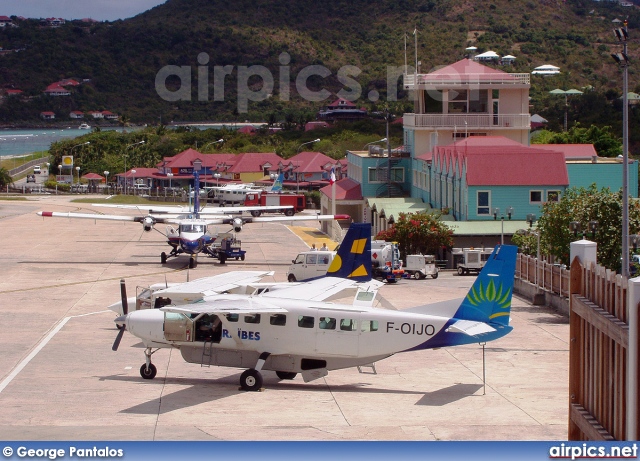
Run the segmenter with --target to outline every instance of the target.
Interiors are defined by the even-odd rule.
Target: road
[[[131,335],[125,334],[118,352],[110,351],[117,332],[113,322],[114,314],[104,308],[119,299],[119,280],[125,278],[130,294],[138,287],[161,281],[177,282],[240,269],[276,271],[272,281],[285,281],[286,269],[296,254],[308,246],[283,224],[248,224],[240,235],[248,258],[222,266],[212,259],[201,258],[196,270],[186,271],[187,258],[175,258],[162,267],[158,255],[167,248],[163,237],[156,232],[144,233],[137,224],[42,218],[34,213],[40,210],[55,211],[92,210],[87,204],[73,204],[67,196],[31,196],[29,201],[0,201],[0,248],[3,258],[0,292],[0,440],[490,440],[565,440],[567,423],[568,319],[549,309],[532,306],[514,297],[511,334],[486,346],[486,389],[483,385],[482,349],[479,345],[398,354],[376,364],[376,374],[355,369],[332,371],[325,378],[305,384],[299,377],[289,382],[279,381],[273,372],[264,372],[264,392],[248,393],[238,390],[239,369],[200,366],[184,363],[178,351],[162,350],[153,355],[159,374],[152,382],[141,379],[138,370],[144,359],[142,345]],[[443,272],[438,279],[406,280],[381,288],[382,308],[402,309],[434,301],[462,297],[474,279]]]

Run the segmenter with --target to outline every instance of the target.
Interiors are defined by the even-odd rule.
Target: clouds
[[[91,18],[97,20],[113,20],[129,18],[165,2],[165,0],[19,0],[0,0],[0,15],[10,16],[14,15],[32,18],[57,17],[69,19]]]

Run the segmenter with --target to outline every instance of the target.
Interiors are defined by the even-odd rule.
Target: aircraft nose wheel
[[[157,372],[157,368],[152,364],[149,364],[148,369],[146,363],[141,366],[140,370],[140,374],[142,378],[147,379],[152,379],[156,376]]]
[[[241,374],[240,381],[240,385],[243,390],[248,391],[257,391],[261,388],[263,383],[263,379],[261,373],[254,369],[248,369]]]

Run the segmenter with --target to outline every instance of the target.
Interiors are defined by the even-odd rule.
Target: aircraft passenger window
[[[239,316],[238,314],[226,314],[226,317],[229,322],[238,322]]]
[[[270,317],[270,324],[273,325],[282,326],[286,325],[286,315],[284,314],[272,314]]]
[[[354,320],[350,319],[341,319],[340,324],[340,330],[345,331],[355,331],[356,329],[356,323]]]
[[[252,314],[248,315],[245,315],[244,317],[244,321],[245,323],[256,324],[260,323],[260,314]]]
[[[331,329],[331,330],[335,329],[336,323],[336,319],[334,318],[326,317],[322,317],[320,318],[319,327],[321,329]]]
[[[304,316],[300,315],[298,318],[298,326],[302,328],[313,328],[314,326],[314,317],[308,316]]]
[[[373,332],[378,330],[378,321],[372,320],[374,321],[362,321],[361,324],[361,331],[365,332],[369,331]]]

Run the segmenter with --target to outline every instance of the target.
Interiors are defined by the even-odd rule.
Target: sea
[[[0,129],[0,157],[13,156],[21,156],[30,154],[36,152],[49,150],[51,143],[61,140],[78,137],[91,132],[91,130],[68,127],[69,128],[27,129]],[[204,130],[209,128],[218,129],[224,128],[233,129],[237,129],[248,125],[259,127],[265,123],[250,123],[228,122],[226,123],[185,123],[181,125]],[[140,129],[140,127],[100,127],[104,131],[114,130],[121,131],[125,130],[129,131]]]
[[[26,129],[0,129],[0,157],[13,156],[21,156],[30,154],[34,152],[47,151],[53,142],[78,137],[89,133],[92,131],[87,129],[70,128]],[[125,128],[120,127],[100,128],[104,131],[111,130],[123,131]],[[126,130],[129,131],[136,128],[127,127]]]

